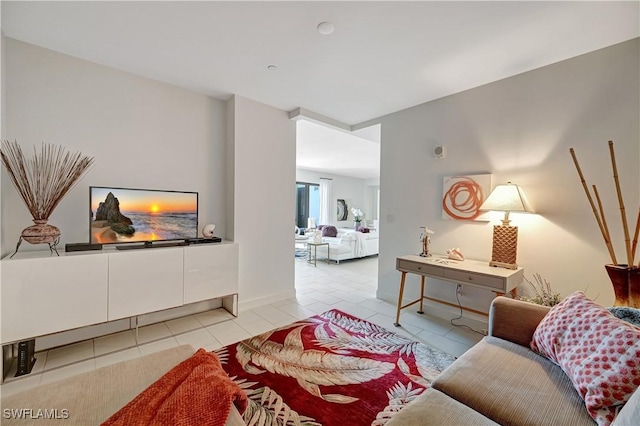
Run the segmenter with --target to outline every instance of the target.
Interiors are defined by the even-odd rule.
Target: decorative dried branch
[[[83,155],[79,152],[75,153],[68,153],[64,147],[43,143],[39,153],[34,149],[34,156],[30,159],[25,159],[21,147],[16,141],[12,142],[2,140],[1,158],[15,187],[25,203],[34,220],[48,218],[64,196],[79,180],[94,162],[94,158]]]
[[[586,195],[589,202],[598,225],[610,255],[613,264],[617,266],[617,262],[613,247],[609,238],[605,230],[601,219],[597,211],[580,167],[576,156],[573,148],[570,148],[570,153],[573,159],[576,168],[578,173]]]
[[[618,177],[617,167],[616,163],[615,156],[613,141],[608,141],[612,166],[615,185],[617,193],[624,233],[625,239],[625,243],[627,258],[627,263],[628,267],[632,267],[634,262],[633,261],[630,240],[630,236],[622,194]]]

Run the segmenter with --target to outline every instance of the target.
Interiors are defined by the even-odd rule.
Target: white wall
[[[582,289],[601,304],[611,305],[615,297],[603,265],[610,261],[568,151],[575,148],[589,184],[597,184],[604,203],[618,258],[624,258],[622,230],[606,141],[614,140],[619,173],[630,224],[633,229],[640,202],[640,130],[639,43],[637,39],[408,109],[374,120],[382,124],[381,161],[381,236],[378,296],[394,302],[398,291],[400,275],[395,269],[395,257],[420,251],[419,226],[427,225],[435,230],[431,243],[436,253],[457,246],[470,258],[490,260],[492,224],[441,220],[442,183],[444,175],[493,173],[494,184],[510,181],[523,186],[538,215],[512,215],[512,224],[519,225],[518,263],[525,267],[525,277],[538,273],[563,295]],[[466,306],[486,311],[494,294],[466,288],[462,300]],[[430,294],[455,303],[455,290],[451,285],[430,281]],[[447,158],[435,160],[430,153],[436,145],[446,145]],[[408,287],[417,288],[418,279],[412,277]]]
[[[0,30],[0,90],[3,95],[6,91],[6,86],[5,79],[6,73],[5,66],[6,62],[5,58],[6,46],[5,38],[4,34]],[[6,123],[6,103],[5,96],[1,95],[0,98],[0,139],[6,139],[5,129]],[[4,174],[0,172],[0,200],[2,197],[2,183]],[[0,245],[2,240],[2,228],[0,225]],[[2,210],[0,207],[0,222],[1,224]],[[1,249],[0,251],[0,258],[1,256]]]
[[[95,157],[95,165],[73,190],[67,194],[50,218],[50,223],[60,227],[62,243],[89,241],[88,187],[92,185],[175,190],[198,191],[200,224],[216,223],[221,234],[225,228],[225,104],[206,96],[7,38],[4,46],[6,81],[2,96],[6,106],[4,136],[19,142],[27,153],[43,142],[61,145],[72,151],[78,151]],[[2,255],[12,252],[22,230],[32,224],[30,215],[2,168]],[[43,250],[43,246],[24,244],[19,250]]]
[[[88,240],[88,185],[100,185],[198,191],[200,196],[200,225],[212,222],[217,224],[216,235],[239,242],[240,309],[294,296],[294,244],[290,236],[293,217],[295,170],[295,126],[284,111],[237,96],[225,103],[196,93],[74,58],[11,39],[6,39],[3,61],[7,71],[2,99],[6,104],[5,137],[18,140],[27,150],[43,141],[55,143],[96,157],[96,165],[64,199],[49,221],[62,230],[62,243]],[[31,224],[30,215],[2,170],[2,255],[12,252],[22,229]],[[37,342],[42,346],[60,344],[102,333],[98,331],[82,330],[82,335],[70,333],[55,337],[55,343]],[[24,244],[20,250],[42,250],[47,247]]]
[[[233,141],[234,157],[234,241],[239,242],[239,304],[241,310],[295,296],[294,279],[294,249],[292,227],[294,222],[295,184],[295,123],[289,119],[285,111],[235,95],[227,107],[233,110],[234,118],[233,129],[234,137]]]
[[[379,219],[379,199],[378,195],[380,187],[379,177],[375,179],[369,179],[365,181],[365,188],[364,205],[367,212],[367,224],[370,225],[372,224],[374,219]]]
[[[373,219],[372,215],[374,212],[370,203],[371,201],[368,196],[368,191],[370,191],[370,186],[376,181],[369,179],[362,179],[351,177],[302,169],[296,169],[296,181],[301,182],[320,184],[320,177],[329,178],[333,180],[332,187],[332,199],[333,225],[339,227],[345,227],[349,228],[353,227],[353,216],[351,212],[351,207],[360,208],[365,214],[365,220]],[[349,217],[347,221],[339,221],[336,219],[337,203],[337,199],[343,199],[348,203]]]
[[[200,224],[217,223],[216,234],[225,237],[225,107],[223,102],[196,93],[74,58],[8,38],[3,39],[2,134],[4,138],[18,141],[27,155],[42,142],[54,143],[95,157],[95,165],[73,190],[68,193],[54,212],[49,222],[61,228],[61,251],[67,242],[87,241],[89,236],[88,207],[88,186],[95,185],[198,191]],[[31,224],[31,217],[8,177],[3,166],[1,174],[1,214],[2,256],[12,252],[22,229]],[[128,328],[129,321],[117,321],[112,323],[39,339],[36,343],[38,350]],[[47,246],[24,243],[19,250],[45,250]],[[215,300],[207,308],[216,307]],[[171,312],[167,318],[177,315]],[[193,313],[182,311],[182,315]]]
[[[225,191],[225,234],[228,240],[235,240],[234,228],[235,226],[234,214],[235,204],[235,194],[234,190],[235,180],[235,97],[231,97],[226,103],[225,107],[226,117],[225,160],[226,171],[225,176],[226,180]]]
[[[4,34],[0,30],[0,72],[1,90],[4,94],[6,89],[5,82],[5,38]],[[0,95],[0,138],[4,139],[5,137],[4,131],[6,107],[5,106],[5,97]]]
[[[0,93],[5,94],[5,38],[5,37],[0,28]],[[4,131],[5,129],[5,96],[0,95],[0,139],[4,140],[6,136]],[[10,365],[10,360],[12,356],[11,351],[7,348],[3,348],[2,357],[3,372],[2,370],[3,377],[6,375],[8,367],[6,366]],[[2,197],[2,190],[3,174],[0,172],[0,200]],[[2,240],[2,227],[0,226],[0,245]],[[0,224],[2,223],[2,210],[0,207]],[[2,268],[0,262],[0,276]],[[0,251],[0,258],[1,256],[1,249]]]

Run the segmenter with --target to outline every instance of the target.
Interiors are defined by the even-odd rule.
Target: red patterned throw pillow
[[[553,308],[542,320],[535,331],[530,345],[532,349],[559,365],[571,380],[575,388],[583,399],[590,415],[600,425],[610,425],[616,414],[640,385],[640,329],[615,317],[605,308],[591,301],[581,292],[575,292]]]

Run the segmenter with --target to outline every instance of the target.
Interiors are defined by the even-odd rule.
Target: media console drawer
[[[1,333],[2,343],[29,339],[33,337],[107,321],[108,275],[108,256],[104,254],[87,254],[68,256],[37,258],[33,256],[33,252],[25,252],[22,258],[18,257],[2,262],[1,311]]]

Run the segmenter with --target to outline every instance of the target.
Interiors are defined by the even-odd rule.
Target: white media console
[[[222,298],[223,308],[237,316],[238,270],[238,244],[224,241],[220,243],[121,251],[110,248],[104,250],[54,254],[49,252],[19,252],[12,258],[2,258],[1,279],[1,344],[5,345],[67,330],[140,315],[211,299]]]

